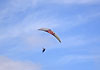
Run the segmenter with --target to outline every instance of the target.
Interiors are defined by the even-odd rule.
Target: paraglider
[[[39,28],[41,29],[37,29],[39,30],[47,32],[52,35],[61,43],[61,42],[60,38],[55,34],[57,33],[54,33],[51,29],[45,28]]]
[[[43,54],[45,50],[45,49],[46,48],[41,48],[43,49],[42,52]]]
[[[42,28],[38,29],[38,30],[47,32],[52,35],[61,43],[61,42],[60,38],[55,34],[57,33],[54,33],[51,29],[47,28]],[[42,48],[42,53],[45,52],[46,49],[44,48]]]

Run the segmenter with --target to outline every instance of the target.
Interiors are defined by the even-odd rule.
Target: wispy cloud
[[[3,41],[10,39],[17,38],[15,37],[20,37],[24,39],[24,40],[28,40],[29,42],[30,38],[30,34],[32,39],[30,40],[34,42],[31,43],[35,44],[36,42],[36,44],[40,42],[39,38],[42,38],[40,37],[42,36],[37,34],[40,33],[37,29],[43,27],[47,27],[52,28],[58,26],[58,24],[54,24],[55,22],[55,20],[50,17],[44,16],[41,18],[40,19],[39,14],[43,14],[41,12],[43,11],[36,11],[32,13],[28,13],[25,17],[24,15],[23,18],[20,18],[20,16],[17,16],[17,13],[19,13],[27,11],[28,8],[34,9],[34,7],[37,3],[37,0],[25,0],[23,3],[23,0],[18,0],[12,1],[12,0],[7,3],[5,8],[1,10],[0,18],[1,22],[0,20],[2,26],[5,26],[5,28],[2,28],[1,26],[0,40]],[[37,37],[38,41],[36,39]],[[16,21],[19,20],[18,22]],[[7,25],[9,26],[6,26]]]
[[[41,69],[40,65],[31,63],[32,62],[24,62],[18,61],[14,61],[6,57],[4,57],[0,56],[0,70],[41,70]]]

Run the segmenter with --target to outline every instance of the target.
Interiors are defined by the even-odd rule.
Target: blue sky
[[[100,1],[98,0],[48,0],[4,0],[0,0],[0,70],[100,70]],[[60,38],[61,38],[62,42],[61,44],[52,36],[47,33],[36,30],[42,27],[44,27],[52,29],[53,31],[57,33]],[[46,49],[45,53],[41,53],[43,47],[47,48]]]

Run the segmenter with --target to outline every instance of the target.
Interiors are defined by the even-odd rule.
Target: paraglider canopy
[[[39,30],[47,32],[52,35],[61,43],[61,42],[60,38],[55,34],[57,33],[54,33],[51,29],[47,28],[39,28],[41,29],[37,29]]]

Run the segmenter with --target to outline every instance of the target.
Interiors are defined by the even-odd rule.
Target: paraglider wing
[[[39,30],[47,32],[49,29],[47,28],[39,28],[41,29],[37,29]]]
[[[41,29],[37,29],[39,30],[47,32],[52,35],[61,43],[61,41],[59,37],[50,29],[46,28],[39,28]]]
[[[61,41],[59,37],[55,34],[53,35],[61,44]]]

